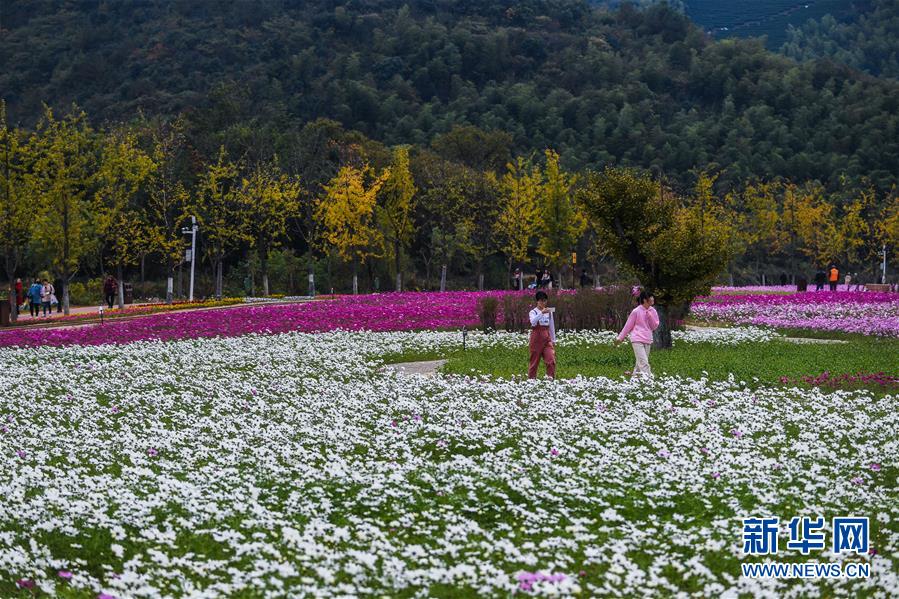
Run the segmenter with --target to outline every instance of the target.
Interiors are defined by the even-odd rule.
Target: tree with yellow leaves
[[[139,193],[156,167],[151,157],[138,147],[136,135],[128,129],[110,132],[102,142],[100,165],[97,175],[94,210],[95,226],[101,245],[101,257],[106,250],[117,270],[119,310],[124,308],[123,275],[124,267],[136,264],[140,251],[147,243],[147,226],[143,211],[136,201]]]
[[[34,241],[48,258],[63,281],[62,301],[65,314],[69,315],[69,282],[84,258],[96,244],[96,238],[91,235],[92,218],[90,192],[94,184],[97,165],[96,136],[83,112],[74,109],[62,119],[57,119],[51,109],[47,108],[30,142],[34,158],[33,168],[28,178],[41,209],[35,212]]]
[[[847,268],[851,266],[864,264],[868,259],[877,254],[877,249],[874,242],[872,228],[869,224],[868,214],[872,212],[876,197],[874,189],[860,189],[854,199],[842,208],[840,216],[836,225],[839,254]]]
[[[290,219],[300,215],[299,197],[300,193],[300,183],[279,170],[275,164],[260,164],[246,177],[242,180],[240,193],[247,215],[251,245],[258,253],[263,283],[263,294],[269,296],[268,261],[270,251],[279,245],[287,233],[287,226]]]
[[[410,171],[408,147],[402,146],[395,149],[388,176],[380,190],[381,203],[378,208],[378,214],[386,240],[392,253],[396,272],[396,292],[402,291],[401,253],[408,245],[415,231],[413,216],[414,198],[417,191]]]
[[[894,264],[899,260],[899,195],[895,195],[895,189],[890,199],[886,202],[875,227],[876,233],[876,240],[881,246],[881,251],[886,251],[888,259]],[[885,282],[886,276],[886,272],[881,273],[882,281]]]
[[[500,211],[493,226],[498,248],[506,257],[508,273],[507,282],[511,280],[512,270],[515,263],[524,263],[527,259],[531,241],[537,233],[539,216],[538,197],[542,191],[542,175],[540,170],[523,157],[517,157],[515,161],[507,164],[507,170],[498,184],[500,192]],[[523,283],[523,277],[519,281],[519,289]]]
[[[565,172],[561,167],[559,154],[552,150],[545,150],[546,161],[541,192],[538,199],[539,212],[538,227],[539,241],[537,251],[559,275],[558,279],[561,285],[561,268],[568,260],[586,226],[586,221],[575,202],[572,191],[576,180],[575,176]]]
[[[249,233],[247,213],[238,175],[238,165],[229,159],[223,145],[215,162],[207,165],[198,182],[193,205],[205,242],[206,254],[212,266],[215,279],[215,297],[221,299],[223,291],[223,262],[228,253],[243,242],[252,243],[252,238]]]
[[[731,192],[725,196],[726,216],[734,233],[732,237],[734,256],[743,256],[752,264],[756,276],[761,284],[762,261],[768,259],[772,252],[778,252],[781,238],[778,231],[779,214],[776,193],[777,185],[769,183],[749,183],[741,190]]]
[[[823,187],[816,183],[810,183],[800,189],[790,185],[786,191],[791,195],[796,221],[796,232],[800,245],[800,251],[810,258],[817,264],[821,265],[835,261],[840,256],[840,240],[834,217],[834,206],[825,200]]]
[[[343,260],[351,262],[353,267],[353,294],[358,294],[358,266],[368,258],[381,256],[383,249],[383,236],[375,225],[375,212],[377,195],[384,183],[390,175],[390,170],[386,169],[380,175],[376,175],[371,167],[364,165],[360,168],[349,165],[340,168],[337,174],[323,188],[324,193],[318,200],[315,210],[316,219],[320,222],[323,230],[322,238],[326,244],[334,249]]]

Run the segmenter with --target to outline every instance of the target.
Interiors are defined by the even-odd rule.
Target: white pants
[[[632,345],[636,360],[631,379],[644,376],[648,378],[652,378],[652,373],[650,368],[649,359],[651,344],[633,342]]]

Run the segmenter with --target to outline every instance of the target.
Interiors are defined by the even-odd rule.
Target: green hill
[[[796,180],[819,179],[835,187],[843,174],[854,182],[868,176],[880,187],[894,183],[899,159],[899,83],[876,79],[828,62],[798,63],[765,50],[759,42],[738,40],[714,41],[686,18],[666,7],[598,9],[578,0],[477,1],[473,0],[359,0],[337,3],[321,0],[87,2],[41,0],[5,6],[0,41],[0,93],[8,101],[10,120],[28,126],[36,121],[43,101],[60,108],[77,102],[98,122],[133,118],[138,112],[169,117],[185,112],[197,137],[227,143],[238,156],[252,143],[275,147],[280,134],[318,117],[329,117],[384,143],[427,143],[459,122],[510,132],[517,152],[539,151],[550,145],[560,151],[567,165],[575,168],[613,163],[659,168],[670,178],[688,181],[693,167],[723,167],[723,183],[780,176]]]
[[[855,10],[843,20],[828,14],[820,20],[810,21],[788,32],[788,40],[783,49],[786,54],[799,60],[808,60],[828,58],[876,75],[899,78],[899,3],[895,0],[868,0],[855,3]]]

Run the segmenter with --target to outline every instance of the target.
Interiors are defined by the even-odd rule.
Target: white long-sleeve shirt
[[[550,340],[555,343],[556,339],[554,321],[552,312],[544,313],[543,314],[539,308],[535,308],[529,312],[529,317],[530,323],[532,328],[538,326],[547,326],[550,330]]]

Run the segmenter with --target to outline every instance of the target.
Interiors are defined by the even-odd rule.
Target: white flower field
[[[331,333],[313,335],[297,333],[108,346],[0,350],[0,382],[7,393],[0,404],[0,449],[6,466],[0,474],[0,596],[17,596],[16,580],[32,582],[51,597],[179,597],[392,596],[721,596],[899,596],[898,396],[868,392],[764,387],[733,379],[724,381],[659,378],[651,383],[582,377],[556,382],[452,376],[404,376],[383,368],[382,356],[411,350],[458,350],[460,333]],[[814,555],[816,560],[870,562],[871,578],[816,581],[742,578],[742,518],[779,515],[783,532],[792,516],[844,516],[870,516],[872,550],[867,555],[835,556],[827,549]],[[679,334],[678,343],[764,343],[774,333],[753,329]],[[469,334],[468,345],[525,343],[520,336]],[[560,343],[609,343],[611,333],[571,334]],[[809,559],[795,550],[780,549],[778,561]]]

